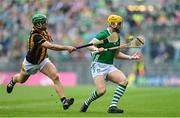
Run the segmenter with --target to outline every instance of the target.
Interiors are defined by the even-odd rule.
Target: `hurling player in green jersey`
[[[128,81],[126,78],[126,77],[122,71],[116,68],[113,64],[113,62],[114,58],[119,59],[139,60],[141,56],[139,53],[136,53],[132,55],[127,55],[123,53],[119,52],[119,50],[114,50],[104,51],[105,48],[109,48],[117,46],[120,46],[120,37],[117,42],[106,42],[103,44],[101,44],[96,46],[92,46],[88,48],[91,51],[99,51],[96,53],[92,53],[93,61],[91,65],[91,71],[94,82],[96,86],[96,90],[92,92],[92,93],[83,104],[80,110],[80,112],[86,112],[88,108],[90,105],[90,103],[102,96],[106,92],[106,88],[105,79],[117,84],[117,88],[116,89],[113,96],[112,101],[108,109],[108,113],[123,113],[123,110],[117,107],[117,104],[120,99],[123,95],[125,91]],[[101,32],[96,35],[96,36],[90,43],[93,41],[97,40],[101,40],[105,39],[109,36],[114,32],[115,32],[119,33],[123,20],[121,16],[115,15],[110,15],[107,20],[107,29],[102,30]]]
[[[7,86],[7,92],[10,93],[11,93],[16,83],[24,83],[31,75],[36,73],[39,71],[50,78],[53,82],[54,83],[54,87],[57,93],[59,98],[63,105],[64,110],[68,109],[70,105],[72,105],[74,101],[73,97],[69,99],[65,97],[65,95],[63,87],[60,81],[59,82],[59,77],[58,72],[55,66],[50,60],[48,57],[47,50],[48,49],[54,50],[57,51],[61,51],[65,50],[69,52],[75,51],[76,50],[75,47],[69,46],[65,46],[52,43],[52,41],[51,37],[47,31],[46,29],[47,27],[47,18],[45,15],[41,14],[35,14],[32,18],[32,22],[33,26],[28,40],[28,50],[25,58],[22,64],[21,71],[13,76],[11,80]]]

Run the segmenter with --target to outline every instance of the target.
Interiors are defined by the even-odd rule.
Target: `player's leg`
[[[100,96],[104,95],[104,94],[106,91],[106,86],[105,82],[104,77],[103,75],[99,75],[95,77],[94,80],[97,90],[93,91],[87,100],[85,101],[80,110],[80,112],[86,112],[88,107],[90,104],[92,102],[99,98]]]
[[[114,71],[109,73],[108,76],[108,80],[109,80],[119,85],[117,86],[112,99],[111,105],[109,107],[108,112],[111,113],[123,113],[123,110],[122,110],[118,108],[117,109],[117,104],[120,99],[123,95],[125,91],[126,87],[128,83],[127,79],[126,81],[126,77],[120,70],[116,70]]]
[[[65,110],[69,108],[69,106],[73,104],[74,100],[73,98],[69,99],[68,100],[65,96],[64,89],[60,81],[59,80],[59,76],[56,68],[54,64],[50,62],[46,63],[40,71],[47,76],[53,81],[55,90],[56,90],[56,92],[58,95],[60,99],[63,104],[63,107]]]
[[[15,84],[18,83],[23,83],[28,79],[30,75],[26,75],[24,71],[22,70],[21,69],[20,73],[15,74],[10,81],[7,86],[7,92],[10,93],[11,93],[13,89]]]

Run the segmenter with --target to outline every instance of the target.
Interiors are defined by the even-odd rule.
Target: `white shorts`
[[[27,61],[26,58],[25,58],[22,64],[22,69],[25,73],[25,75],[31,75],[36,73],[42,69],[48,62],[52,62],[49,60],[49,58],[44,59],[40,64],[32,64]]]
[[[91,73],[93,78],[94,78],[99,75],[103,75],[106,80],[106,76],[110,73],[114,71],[118,70],[114,65],[101,63],[97,62],[92,62],[91,67]]]

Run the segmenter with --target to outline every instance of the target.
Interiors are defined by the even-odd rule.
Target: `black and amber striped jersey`
[[[28,51],[26,56],[26,60],[31,63],[34,64],[40,64],[44,59],[48,57],[47,52],[47,48],[41,46],[41,44],[45,42],[46,40],[47,42],[47,38],[48,32],[46,31],[42,31],[40,34],[37,30],[36,31],[33,27],[30,33],[30,36],[28,42]]]

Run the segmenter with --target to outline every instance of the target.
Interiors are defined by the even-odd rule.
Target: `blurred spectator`
[[[138,34],[143,32],[145,36],[149,40],[149,44],[151,48],[149,53],[150,56],[156,63],[160,63],[162,58],[165,60],[174,60],[174,53],[175,49],[169,40],[180,40],[180,2],[173,0],[155,0],[161,4],[157,7],[156,3],[153,7],[155,11],[130,11],[127,6],[131,4],[131,1],[111,0],[47,0],[0,0],[0,58],[3,57],[15,59],[19,59],[25,56],[27,37],[30,30],[31,25],[31,16],[35,13],[40,12],[44,13],[48,15],[49,23],[49,29],[55,42],[65,45],[72,45],[77,46],[83,44],[88,43],[95,34],[99,31],[104,28],[106,24],[103,23],[106,21],[108,15],[113,14],[118,14],[124,16],[124,24],[123,29],[121,33],[123,37],[127,37],[127,35],[133,35]],[[78,60],[85,59],[89,56],[84,49],[70,55],[64,53],[54,54],[53,58],[54,57],[62,59],[73,59]],[[132,4],[140,5],[134,1]],[[149,35],[149,31],[151,31],[153,35]]]

